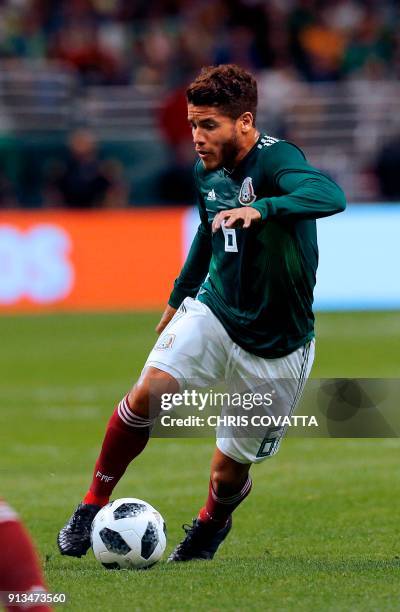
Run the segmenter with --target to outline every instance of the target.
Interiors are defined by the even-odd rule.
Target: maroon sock
[[[32,605],[7,606],[7,592],[17,591],[25,593],[46,593],[47,591],[37,555],[29,535],[13,510],[4,502],[0,499],[0,592],[3,591],[5,609],[15,612],[28,609],[37,612],[47,612],[51,610],[50,606],[42,604]]]
[[[104,506],[109,500],[111,493],[132,460],[142,452],[148,442],[151,420],[136,415],[131,409],[128,402],[128,395],[119,404],[109,421],[100,454],[96,462],[91,486],[84,498],[83,502]]]
[[[232,513],[241,502],[247,497],[251,490],[252,481],[249,475],[241,490],[237,493],[228,497],[221,497],[217,496],[210,480],[208,497],[204,507],[200,511],[198,517],[201,521],[224,525]]]

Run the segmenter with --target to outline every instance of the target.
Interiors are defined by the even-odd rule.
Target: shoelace
[[[72,518],[71,524],[71,528],[80,527],[81,525],[84,527],[90,527],[91,522],[93,519],[90,512],[84,510],[80,512],[78,513],[80,514],[75,514]],[[90,522],[89,526],[86,524]]]
[[[196,519],[193,519],[193,521],[192,525],[186,524],[182,524],[182,528],[186,534],[186,538],[178,545],[178,549],[181,551],[193,543],[194,540],[196,540],[196,525],[198,529],[198,527],[196,524]]]

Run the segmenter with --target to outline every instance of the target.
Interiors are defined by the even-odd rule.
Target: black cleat
[[[182,525],[187,537],[178,545],[168,558],[168,562],[177,562],[188,561],[197,559],[206,560],[212,560],[219,546],[225,539],[232,527],[232,518],[230,517],[224,527],[217,530],[212,526],[207,523],[203,522],[198,519],[193,519],[192,526],[188,525]]]
[[[86,554],[91,545],[90,537],[91,527],[94,518],[101,508],[100,506],[92,504],[86,504],[80,503],[77,508],[67,523],[59,532],[57,540],[59,549],[62,555],[66,555],[76,557],[80,557]]]

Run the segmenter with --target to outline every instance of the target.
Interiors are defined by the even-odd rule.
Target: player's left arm
[[[268,181],[273,184],[282,195],[271,197],[262,198],[254,202],[252,206],[261,214],[261,220],[279,217],[289,217],[307,219],[316,219],[332,215],[343,211],[346,206],[346,200],[344,192],[333,180],[309,164],[301,150],[291,143],[282,141],[270,147],[265,159],[265,168]]]
[[[341,212],[346,208],[346,201],[344,192],[334,181],[309,164],[301,150],[291,143],[281,141],[266,149],[264,156],[265,179],[268,184],[273,186],[282,195],[257,199],[251,206],[236,208],[221,212],[213,219],[212,232],[218,231],[223,223],[226,228],[234,228],[241,227],[245,229],[258,222],[277,217],[311,219],[321,218]]]

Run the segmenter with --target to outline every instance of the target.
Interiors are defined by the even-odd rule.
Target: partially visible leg
[[[129,393],[117,406],[109,421],[99,457],[96,462],[91,485],[84,499],[84,503],[102,506],[108,503],[110,495],[131,462],[136,457],[143,451],[149,439],[150,429],[159,409],[159,396],[163,393],[176,393],[180,387],[177,382],[170,374],[152,367],[148,367],[138,382]]]
[[[4,502],[0,499],[0,591],[6,592],[43,593],[47,591],[37,555],[30,537],[28,533],[13,510]],[[31,604],[28,609],[38,612],[47,612],[52,609],[44,603],[35,605]],[[5,595],[4,604],[7,610],[12,610],[16,611],[26,609],[27,605],[15,606],[9,606]]]
[[[224,525],[235,509],[247,496],[250,492],[252,483],[249,473],[251,463],[239,463],[226,455],[218,448],[216,448],[211,463],[211,471],[208,496],[205,505],[200,511],[198,517],[201,521],[210,522],[221,525]]]
[[[120,402],[112,415],[107,427],[100,454],[96,462],[91,485],[83,500],[64,527],[59,532],[57,541],[61,554],[80,557],[86,553],[90,546],[90,533],[91,525],[95,516],[102,506],[108,503],[110,495],[131,461],[141,453],[147,444],[152,424],[160,409],[160,396],[164,393],[176,393],[179,387],[177,380],[169,374],[154,367],[148,367],[130,393]]]
[[[217,447],[212,460],[209,492],[206,503],[191,526],[184,526],[186,536],[169,557],[168,561],[177,562],[198,559],[212,559],[218,547],[228,534],[232,523],[231,514],[250,492],[252,483],[248,473],[252,463],[258,463],[277,453],[285,428],[272,427],[269,431],[261,427],[259,432],[253,428],[242,430],[240,436],[232,435],[226,438],[225,428],[221,426],[217,431]],[[251,354],[236,346],[235,355],[235,374],[241,393],[254,392],[260,393],[260,384],[264,382],[267,392],[272,385],[279,386],[279,401],[274,401],[274,411],[278,416],[291,415],[300,397],[306,380],[310,372],[314,354],[314,343],[310,342],[303,347],[280,359],[264,359]],[[265,404],[265,414],[269,416],[269,404]]]
[[[232,459],[216,448],[212,459],[209,491],[205,506],[201,509],[197,518],[193,520],[192,527],[185,527],[186,535],[183,541],[178,545],[167,561],[174,562],[188,561],[194,559],[212,560],[219,546],[229,533],[232,523],[231,514],[250,492],[252,483],[248,473],[252,463],[243,464]]]

